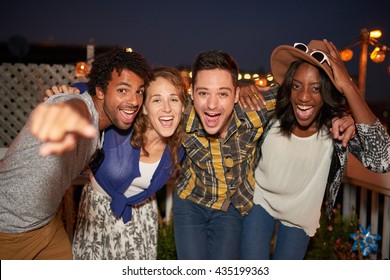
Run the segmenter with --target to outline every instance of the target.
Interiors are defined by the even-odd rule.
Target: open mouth
[[[307,119],[308,118],[313,114],[314,110],[314,106],[298,105],[295,107],[297,108],[296,112],[299,118],[303,119]]]
[[[131,109],[121,109],[119,110],[123,121],[126,123],[132,123],[136,114],[137,114],[138,110],[138,108],[135,108]]]
[[[172,127],[174,119],[174,117],[172,116],[168,116],[166,117],[160,117],[159,120],[162,126],[166,128]]]
[[[216,126],[220,118],[221,114],[219,113],[205,113],[204,116],[205,114],[205,119],[208,126],[212,127]]]

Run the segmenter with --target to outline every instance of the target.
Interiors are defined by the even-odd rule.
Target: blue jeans
[[[190,201],[186,199],[180,199],[176,193],[173,200],[173,213],[174,231],[177,254],[179,260],[184,260],[195,259],[204,260],[208,259],[215,260],[238,259],[239,255],[239,249],[241,237],[241,230],[243,218],[234,206],[230,205],[227,212],[212,209]]]
[[[302,229],[294,227],[285,226],[281,222],[276,220],[259,205],[255,204],[250,213],[244,218],[243,225],[241,246],[240,259],[251,260],[257,259],[264,260],[270,259],[271,255],[271,243],[274,233],[275,223],[276,225],[276,234],[275,247],[272,254],[272,259],[277,260],[302,260],[305,255],[310,238]]]

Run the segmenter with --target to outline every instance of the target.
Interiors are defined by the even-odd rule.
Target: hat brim
[[[303,51],[288,45],[283,45],[278,47],[272,52],[270,61],[271,67],[271,71],[277,83],[281,85],[284,82],[285,76],[290,66],[294,61],[301,60],[305,61],[324,70],[325,72],[331,80],[334,85],[335,83],[332,70],[330,66],[326,62],[320,63],[314,58],[309,54]]]

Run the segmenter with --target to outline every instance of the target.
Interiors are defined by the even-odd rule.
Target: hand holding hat
[[[345,88],[348,87],[356,87],[356,86],[353,82],[350,77],[343,61],[342,61],[340,53],[334,44],[325,39],[324,38],[324,43],[328,49],[329,50],[329,54],[328,58],[329,58],[331,62],[334,80],[332,80],[332,81],[337,89],[343,94],[344,94],[349,91]]]
[[[277,83],[282,84],[284,80],[286,72],[287,72],[292,62],[299,60],[302,60],[323,69],[337,89],[342,93],[344,93],[345,86],[354,85],[341,59],[339,52],[332,42],[326,40],[312,40],[307,46],[301,43],[297,43],[293,46],[285,45],[281,45],[274,50],[271,56],[271,70]]]

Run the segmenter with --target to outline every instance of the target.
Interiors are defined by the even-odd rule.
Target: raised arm
[[[390,172],[390,137],[383,126],[375,115],[371,110],[356,86],[351,80],[338,51],[334,45],[326,40],[324,41],[330,51],[331,57],[329,57],[334,75],[336,86],[340,92],[344,94],[349,104],[350,109],[357,126],[357,132],[361,143],[359,146],[352,143],[350,151],[362,162],[364,166],[375,172]]]
[[[329,50],[331,55],[329,58],[334,75],[335,81],[335,85],[340,92],[345,96],[349,104],[350,109],[356,123],[369,124],[373,124],[376,122],[377,118],[373,113],[359,91],[357,87],[351,79],[342,60],[339,52],[333,43],[326,40],[324,42]]]

